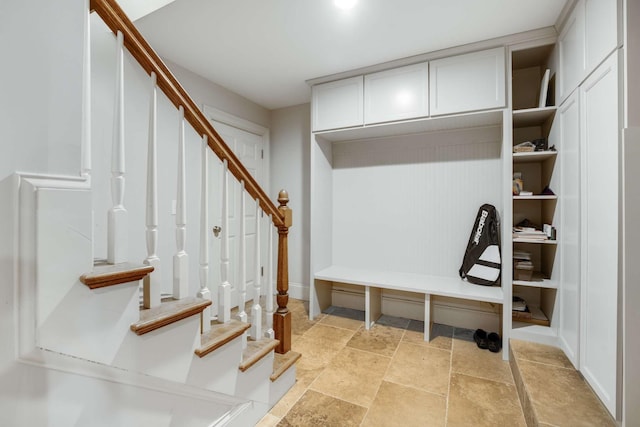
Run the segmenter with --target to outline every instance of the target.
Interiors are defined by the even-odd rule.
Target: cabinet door
[[[617,46],[617,0],[580,0],[565,23],[559,37],[560,67],[559,87],[561,99],[565,98],[579,85],[581,81],[603,61]]]
[[[618,221],[619,191],[618,180],[619,162],[617,54],[612,54],[580,87],[581,131],[581,209],[582,213],[581,300],[581,343],[580,350],[581,372],[611,413],[615,414],[616,407],[617,349],[618,259],[618,242],[619,230]]]
[[[585,25],[585,59],[586,69],[588,72],[596,68],[617,46],[617,0],[585,0],[585,9],[584,13]]]
[[[316,85],[312,87],[312,102],[313,132],[318,131],[363,125],[363,76],[357,76],[352,78]]]
[[[559,76],[558,83],[560,94],[560,99],[563,100],[575,89],[576,89],[584,77],[586,68],[585,62],[584,11],[584,2],[578,2],[566,22],[560,34],[558,43],[559,47]]]
[[[489,50],[430,61],[430,110],[431,116],[494,108],[500,108],[505,106],[505,58],[504,47]]]
[[[559,246],[561,250],[561,278],[559,286],[560,318],[558,333],[562,348],[575,366],[579,368],[580,298],[580,187],[580,132],[578,91],[576,91],[559,108],[553,125],[559,127],[560,139],[558,145],[561,179],[560,199],[561,219],[559,238]]]
[[[421,63],[371,74],[364,76],[365,124],[400,120],[428,116],[428,63]]]

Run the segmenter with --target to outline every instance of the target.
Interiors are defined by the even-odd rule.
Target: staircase
[[[213,128],[204,115],[113,0],[91,0],[90,7],[116,35],[116,86],[110,176],[97,176],[91,169],[90,130],[85,129],[81,177],[64,177],[17,174],[0,183],[0,197],[9,201],[0,213],[8,222],[0,227],[0,234],[12,249],[10,286],[0,288],[0,298],[9,326],[0,328],[0,336],[9,344],[0,354],[0,361],[13,367],[1,379],[23,383],[9,399],[0,398],[0,425],[63,425],[244,426],[256,424],[295,383],[295,363],[301,355],[291,351],[291,314],[288,310],[287,235],[292,220],[286,191],[280,191],[277,207]],[[126,145],[124,139],[124,64],[126,51],[149,76],[149,128],[146,165],[146,182],[132,186],[146,189],[144,218],[133,218],[124,203]],[[162,235],[158,219],[158,88],[175,107],[180,121],[176,175],[175,255],[170,259],[160,259],[157,244]],[[231,284],[229,246],[229,181],[235,179],[242,187],[241,219],[245,217],[245,198],[255,201],[256,240],[251,268],[255,270],[255,301],[246,301],[246,280]],[[222,169],[221,207],[220,260],[213,260],[211,254],[209,159],[213,154],[220,160]],[[196,205],[201,223],[194,227],[186,222],[194,203],[187,203],[187,152],[186,131],[200,135],[200,197]],[[96,187],[101,180],[110,183],[112,204],[108,211],[107,260],[94,260],[96,235],[95,208]],[[131,251],[136,233],[129,232],[130,221],[143,222],[147,256]],[[191,273],[187,240],[195,232],[199,240],[197,271]],[[259,273],[261,252],[268,252],[267,274],[263,288]],[[243,231],[237,236],[242,248],[240,263],[246,271],[246,239]],[[273,262],[273,228],[278,232],[277,259]],[[267,217],[266,248],[259,240]],[[170,284],[165,283],[162,271],[172,271]],[[237,302],[230,299],[232,286],[240,296]],[[216,282],[209,272],[219,273],[220,283]],[[84,86],[89,97],[90,81]],[[270,265],[278,265],[274,275]]]

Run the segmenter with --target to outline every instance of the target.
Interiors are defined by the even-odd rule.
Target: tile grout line
[[[367,410],[360,425],[361,427],[366,419],[371,408],[375,402],[377,396],[380,390],[382,384],[385,380],[390,368],[394,358],[402,342],[407,330],[406,328],[403,328],[403,332],[401,337],[397,344],[393,354],[390,358],[387,368],[384,373],[376,391],[374,395],[373,402]],[[392,383],[394,382],[388,381],[386,381]]]
[[[323,366],[321,370],[318,374],[295,400],[285,414],[281,417],[279,419],[278,423],[284,419],[288,414],[291,410],[306,393],[307,391],[311,390],[311,387],[317,380],[327,367],[333,360],[332,357],[325,366]],[[321,323],[318,321],[315,323],[300,336],[302,338],[317,325]],[[341,349],[336,352],[336,355],[340,351],[346,347],[346,342]],[[336,329],[346,330],[347,329],[336,327]],[[333,327],[332,325],[322,325],[328,327]],[[349,339],[349,340],[355,335],[355,331]],[[324,393],[314,390],[312,391],[324,394]],[[334,396],[329,396],[337,399],[342,400]]]
[[[449,372],[448,385],[446,397],[445,416],[445,427],[448,425],[448,420],[450,400],[451,382],[451,377],[453,373],[452,365],[454,350],[455,342],[454,335],[452,332],[452,338],[450,355],[449,366]]]
[[[525,361],[542,365],[566,370],[578,372],[573,366],[569,367],[561,366],[549,363],[539,361],[530,359],[520,356],[520,359]]]
[[[444,394],[440,394],[436,392],[428,390],[418,387],[410,385],[400,383],[395,381],[389,380],[385,380],[386,382],[402,387],[414,390],[420,392],[424,393],[438,397],[445,398],[446,400],[447,396]]]

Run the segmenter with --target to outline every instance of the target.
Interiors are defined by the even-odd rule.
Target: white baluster
[[[89,0],[85,0],[84,5],[86,13],[84,25],[84,47],[83,91],[82,122],[81,160],[81,175],[89,179],[91,172],[91,104],[91,69],[90,36],[90,17],[91,13],[89,7]]]
[[[127,223],[127,212],[123,204],[124,200],[125,178],[124,121],[124,38],[122,32],[118,31],[117,38],[116,76],[115,95],[114,118],[111,169],[111,191],[113,207],[108,211],[108,245],[107,254],[108,262],[112,264],[125,262],[127,257],[128,236]]]
[[[181,105],[179,108],[179,133],[178,156],[177,192],[176,211],[176,241],[177,251],[173,258],[173,298],[180,299],[187,297],[188,293],[188,256],[185,250],[186,242],[186,202],[185,137],[184,108]]]
[[[251,338],[255,340],[262,338],[262,309],[260,304],[261,284],[261,255],[260,251],[261,241],[260,237],[261,233],[260,220],[261,214],[259,200],[256,198],[255,223],[255,271],[254,294],[252,313]]]
[[[208,139],[205,134],[202,139],[202,151],[201,155],[202,159],[201,168],[201,201],[200,234],[200,289],[196,297],[211,300],[211,293],[208,288],[209,268],[208,259],[209,261],[209,228],[208,217],[209,213],[208,204],[209,200],[208,195],[208,150]],[[201,314],[202,323],[201,332],[203,333],[208,332],[211,328],[211,306],[208,306]]]
[[[229,274],[229,241],[228,230],[229,224],[228,215],[229,211],[228,206],[228,163],[226,159],[223,162],[222,194],[221,237],[221,284],[218,290],[218,321],[227,323],[230,319],[231,300],[230,296],[231,286],[228,280]]]
[[[273,339],[275,338],[275,333],[273,327],[274,300],[273,281],[273,276],[272,272],[273,268],[273,237],[272,216],[270,213],[268,221],[268,264],[267,268],[268,273],[267,278],[266,303],[266,322],[267,330],[265,333],[265,337]]]
[[[240,256],[239,269],[239,282],[240,288],[238,306],[239,313],[238,317],[240,321],[245,322],[247,321],[247,314],[245,310],[247,288],[246,287],[246,226],[245,222],[246,214],[245,191],[245,185],[244,181],[241,181],[241,192],[240,199],[241,203],[240,210],[240,222],[239,245]]]
[[[161,288],[160,260],[157,254],[158,220],[157,185],[157,133],[156,129],[157,119],[157,94],[156,75],[153,71],[151,74],[151,92],[149,106],[149,128],[147,162],[146,201],[146,243],[148,256],[143,263],[154,267],[154,271],[147,275],[143,281],[143,306],[146,308],[151,308],[159,306],[161,302]]]

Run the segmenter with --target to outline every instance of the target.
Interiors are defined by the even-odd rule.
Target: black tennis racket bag
[[[489,286],[497,285],[500,281],[501,265],[499,223],[496,208],[489,204],[484,204],[479,209],[464,256],[459,272],[461,278],[465,279],[471,283]]]

